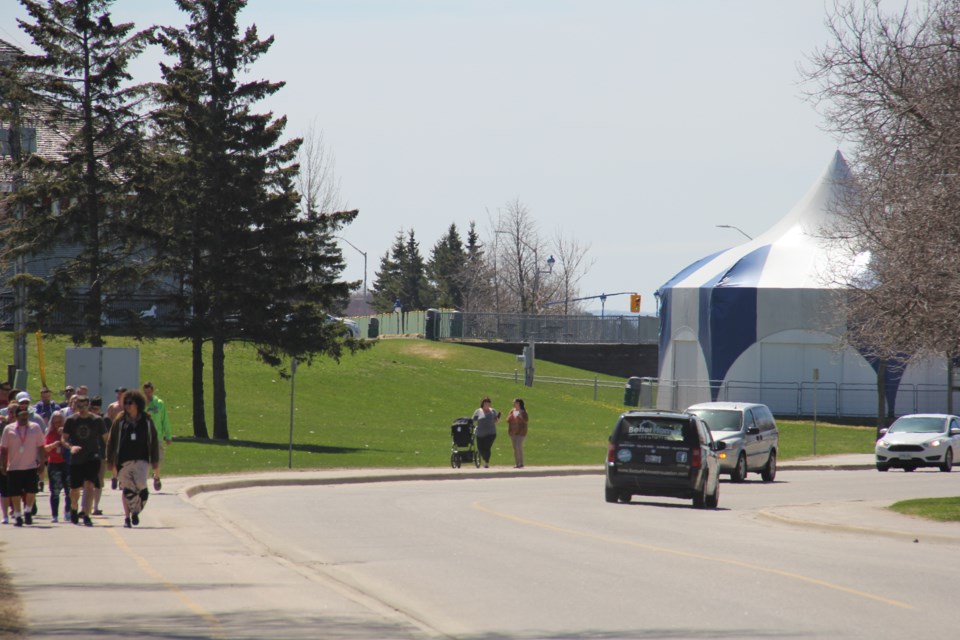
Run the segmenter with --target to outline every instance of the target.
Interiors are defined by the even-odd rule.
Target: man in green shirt
[[[161,445],[159,449],[159,461],[154,470],[154,488],[156,492],[161,489],[160,472],[160,465],[163,461],[166,447],[172,443],[172,433],[165,404],[163,400],[156,396],[153,383],[148,381],[143,384],[143,391],[146,401],[146,412],[152,417]]]

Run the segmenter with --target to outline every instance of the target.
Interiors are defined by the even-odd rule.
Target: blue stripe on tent
[[[689,265],[679,272],[659,288],[656,293],[659,294],[664,291],[673,287],[679,282],[685,279],[694,272],[706,263],[712,260],[717,256],[728,250],[724,249],[699,260]]]
[[[745,255],[723,274],[716,286],[720,287],[757,287],[772,245],[766,245],[758,248]]]
[[[896,397],[907,365],[907,361],[905,357],[902,359],[897,358],[888,360],[884,370],[884,392],[887,412],[887,416],[895,416]],[[863,350],[858,348],[858,350],[867,361],[876,373],[879,373],[880,363],[880,359],[873,355],[867,353]]]
[[[710,350],[707,365],[711,386],[711,397],[716,402],[722,381],[732,365],[743,352],[757,341],[757,289],[753,287],[717,287],[712,290],[710,305]]]
[[[662,357],[666,354],[667,348],[672,338],[671,315],[672,317],[672,289],[668,288],[661,288],[656,291],[654,296],[658,299],[659,317],[660,317],[659,330],[658,375],[660,375],[662,363]]]
[[[717,399],[723,379],[736,359],[757,340],[757,282],[771,248],[767,245],[756,249],[738,260],[730,269],[718,274],[699,289],[699,318],[698,339],[705,355],[712,400]]]

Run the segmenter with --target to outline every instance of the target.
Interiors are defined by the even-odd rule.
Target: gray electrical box
[[[72,347],[66,349],[65,366],[66,371],[65,384],[76,386],[83,384],[88,386],[91,397],[99,395],[104,398],[105,405],[114,398],[114,389],[122,386],[131,389],[139,389],[139,348],[116,348]]]

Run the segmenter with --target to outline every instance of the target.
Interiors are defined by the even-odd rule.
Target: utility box
[[[656,405],[656,395],[658,379],[645,376],[640,379],[639,400],[639,406],[646,408],[654,408]]]
[[[131,389],[138,389],[140,385],[139,370],[139,348],[72,347],[66,349],[65,366],[65,383],[75,386],[87,385],[90,396],[101,396],[105,400],[114,398],[114,389],[122,386]]]
[[[624,389],[624,397],[623,404],[626,406],[631,406],[636,407],[639,405],[641,384],[641,377],[630,377],[627,382]]]

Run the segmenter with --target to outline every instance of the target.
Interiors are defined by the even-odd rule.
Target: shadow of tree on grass
[[[290,447],[289,443],[276,443],[234,439],[226,440],[204,440],[193,438],[174,437],[173,441],[179,445],[198,445],[245,448],[276,451],[289,451]],[[346,454],[367,451],[382,451],[374,448],[341,447],[321,445],[301,444],[293,443],[293,450],[297,452],[304,452],[316,454]]]

